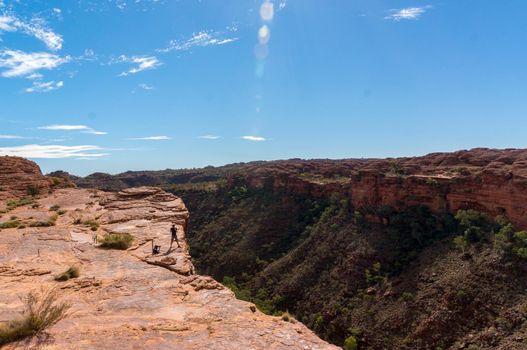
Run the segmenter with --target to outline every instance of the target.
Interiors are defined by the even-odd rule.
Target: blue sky
[[[97,171],[114,173],[128,170],[197,167],[243,161],[294,158],[336,158],[406,156],[476,147],[526,147],[527,113],[527,1],[453,0],[436,1],[407,0],[137,0],[16,0],[0,0],[0,154],[26,156],[38,162],[45,172],[61,169],[82,175]]]

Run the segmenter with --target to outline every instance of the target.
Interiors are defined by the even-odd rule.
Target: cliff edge
[[[111,193],[82,189],[60,189],[28,204],[17,207],[0,216],[0,223],[9,223],[1,230],[0,253],[0,322],[8,322],[22,317],[23,303],[22,299],[28,292],[55,289],[60,301],[72,305],[66,317],[40,335],[26,340],[6,345],[5,349],[237,349],[338,349],[321,340],[298,321],[287,322],[278,317],[265,316],[251,304],[236,299],[231,291],[210,277],[195,275],[185,239],[185,229],[189,214],[181,199],[156,188],[142,187]],[[100,242],[109,234],[133,235],[133,241],[127,250],[104,249]],[[79,276],[65,281],[57,281],[56,277],[71,267],[78,268]],[[170,227],[174,223],[178,229],[178,236],[181,247],[170,249]],[[160,246],[160,252],[153,255],[152,244]]]

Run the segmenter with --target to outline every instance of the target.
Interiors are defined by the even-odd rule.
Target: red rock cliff
[[[269,163],[248,168],[243,176],[237,176],[231,179],[231,185],[241,181],[252,187],[272,186],[276,190],[307,194],[320,198],[336,194],[348,198],[356,209],[376,207],[387,205],[398,208],[419,204],[428,206],[436,212],[455,212],[460,209],[476,209],[487,213],[492,216],[505,215],[518,227],[527,228],[527,150],[511,149],[504,150],[482,149],[451,153],[435,153],[421,157],[380,160],[374,159],[356,159],[335,161],[327,160],[299,161],[295,160]]]
[[[0,157],[0,200],[4,200],[24,196],[28,194],[28,189],[32,188],[36,189],[39,193],[45,193],[49,190],[50,184],[49,179],[42,175],[40,168],[37,164],[24,158],[3,156],[4,157]]]

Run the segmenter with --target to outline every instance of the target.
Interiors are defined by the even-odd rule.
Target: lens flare
[[[258,37],[260,44],[266,44],[269,42],[270,38],[270,30],[268,26],[264,24],[265,25],[261,26],[258,32]]]
[[[273,3],[268,0],[267,0],[261,5],[260,10],[260,16],[263,21],[272,21],[272,20],[274,16],[274,7]]]

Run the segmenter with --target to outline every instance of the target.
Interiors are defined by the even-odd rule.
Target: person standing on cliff
[[[171,241],[169,251],[172,247],[172,245],[174,241],[177,243],[178,248],[180,248],[180,246],[177,235],[177,229],[175,225],[176,224],[173,224],[170,230],[171,230]]]

